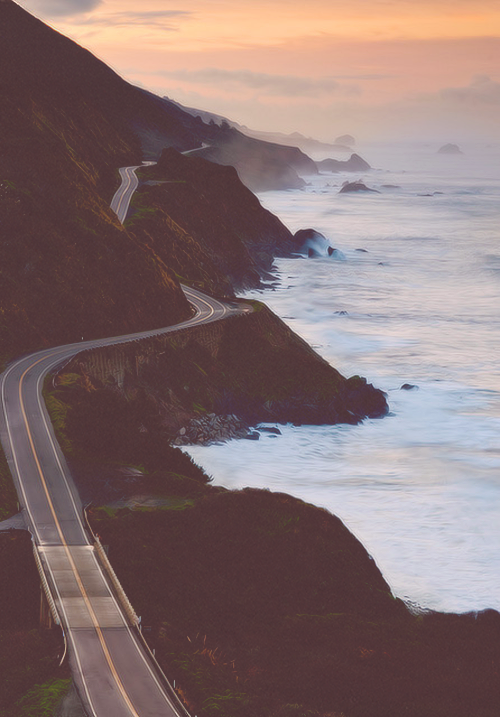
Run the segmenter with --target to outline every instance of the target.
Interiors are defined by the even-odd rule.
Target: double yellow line
[[[117,686],[133,717],[140,717],[133,705],[127,693],[119,676],[109,651],[97,618],[80,576],[77,568],[66,541],[53,504],[44,474],[34,443],[25,408],[22,392],[23,381],[28,372],[48,357],[43,357],[35,362],[25,370],[20,379],[18,388],[21,411],[27,433],[28,439],[38,472],[57,531],[79,588],[90,615],[93,624],[99,639],[105,657]]]

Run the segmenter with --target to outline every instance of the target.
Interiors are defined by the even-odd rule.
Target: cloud
[[[339,92],[345,94],[359,94],[359,89],[353,85],[341,85],[335,77],[325,76],[318,78],[288,75],[278,75],[255,72],[247,70],[228,70],[217,68],[207,68],[193,71],[182,70],[176,71],[160,71],[156,74],[194,84],[214,85],[218,87],[223,86],[231,88],[238,87],[253,90],[260,94],[287,97],[314,97],[324,93]]]
[[[191,15],[190,11],[176,10],[171,10],[167,11],[143,11],[121,12],[79,19],[78,25],[87,25],[107,27],[128,26],[159,26],[164,28],[172,19],[186,17]]]
[[[473,78],[471,82],[468,86],[447,88],[441,90],[440,95],[443,99],[464,105],[469,105],[473,106],[482,105],[496,105],[500,104],[500,83],[493,80],[488,76],[484,75],[480,75]]]
[[[27,9],[48,17],[57,17],[72,16],[89,12],[102,4],[102,0],[22,0],[22,5]]]

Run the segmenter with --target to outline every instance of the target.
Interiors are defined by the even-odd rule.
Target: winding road
[[[12,472],[20,500],[53,600],[54,611],[65,632],[74,679],[86,711],[92,717],[161,717],[187,714],[155,667],[142,642],[137,627],[116,596],[109,578],[96,554],[93,540],[83,525],[81,502],[53,430],[42,396],[43,383],[47,374],[83,350],[135,340],[218,320],[250,309],[223,303],[189,287],[182,287],[195,312],[191,318],[177,325],[158,330],[68,345],[41,351],[14,361],[0,377],[1,413],[0,437]],[[136,166],[120,169],[122,183],[111,204],[122,223],[125,219],[131,197],[137,186]]]

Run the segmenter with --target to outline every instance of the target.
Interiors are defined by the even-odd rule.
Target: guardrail
[[[64,647],[62,655],[58,666],[61,667],[65,659],[68,652],[68,645],[66,632],[60,618],[44,571],[42,562],[40,558],[37,546],[32,535],[31,534],[33,552],[36,564],[39,574],[43,591],[44,591],[54,623],[60,627],[62,632]]]
[[[132,625],[138,626],[140,621],[133,608],[114,570],[98,537],[95,536],[94,548],[96,551],[103,566],[106,571],[115,591],[116,594],[121,603],[124,610]]]
[[[175,701],[177,706],[185,717],[191,717],[191,715],[183,704],[174,688],[166,676],[143,635],[141,630],[138,628],[138,632],[140,640],[146,650],[151,661],[156,669],[157,673],[167,688],[171,696]]]
[[[88,519],[87,510],[90,504],[89,502],[83,509],[85,524],[94,542],[94,548],[110,580],[116,594],[122,606],[125,613],[133,626],[138,626],[140,621],[131,604],[112,566],[98,536],[93,531]]]

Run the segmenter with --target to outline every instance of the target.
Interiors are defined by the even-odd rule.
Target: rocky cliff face
[[[261,278],[267,277],[275,256],[286,256],[297,247],[293,236],[278,218],[262,207],[258,199],[240,180],[234,168],[221,166],[200,158],[196,155],[186,156],[169,147],[163,151],[157,166],[141,170],[141,175],[146,182],[134,203],[135,213],[127,224],[131,231],[138,229],[147,233],[155,250],[178,275],[216,293],[220,293],[259,285]]]

